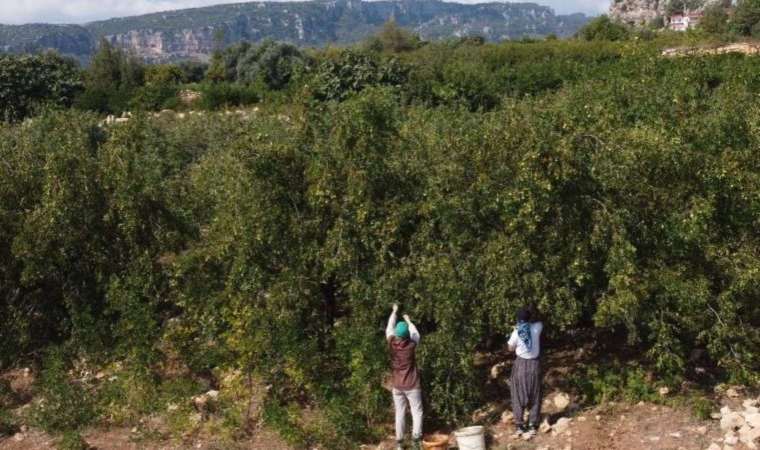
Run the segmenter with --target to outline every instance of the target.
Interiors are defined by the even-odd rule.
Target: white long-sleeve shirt
[[[388,320],[386,331],[386,339],[390,339],[390,338],[395,336],[395,329],[397,321],[397,312],[392,312]],[[420,341],[421,336],[415,325],[410,321],[407,322],[409,328],[410,340],[418,344]]]

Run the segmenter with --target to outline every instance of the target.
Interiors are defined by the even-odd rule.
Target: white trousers
[[[419,389],[405,391],[399,390],[394,388],[392,392],[393,396],[395,413],[395,418],[396,440],[401,442],[404,438],[406,419],[407,401],[411,410],[413,426],[412,431],[412,439],[420,439],[422,435],[423,407],[422,403],[421,390]]]

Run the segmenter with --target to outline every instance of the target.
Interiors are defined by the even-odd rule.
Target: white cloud
[[[13,24],[36,22],[61,23],[83,23],[88,21],[177,9],[205,6],[215,4],[243,2],[247,0],[0,0],[0,23]],[[541,4],[545,4],[552,7],[559,13],[583,12],[593,14],[603,12],[609,6],[609,0],[532,0]],[[470,3],[494,0],[465,0]]]
[[[606,12],[609,8],[610,0],[539,0],[538,3],[548,5],[555,9],[558,13],[565,14],[577,12],[582,12],[595,15]]]
[[[205,6],[216,4],[241,2],[245,0],[96,0],[0,0],[0,23],[13,24],[36,22],[61,23],[83,23],[88,21],[162,11]]]

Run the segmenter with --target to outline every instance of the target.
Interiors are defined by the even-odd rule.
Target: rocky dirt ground
[[[571,395],[566,393],[567,368],[579,365],[585,357],[580,351],[570,352],[554,352],[548,361],[545,382],[547,394],[543,405],[544,421],[538,434],[529,441],[514,437],[513,417],[508,407],[508,385],[509,361],[504,355],[488,355],[481,362],[490,392],[488,398],[500,400],[487,404],[473,415],[472,422],[487,425],[489,449],[496,450],[755,450],[760,444],[760,397],[736,387],[722,390],[715,395],[716,405],[710,420],[698,420],[689,408],[642,402],[636,404],[612,402],[592,407],[580,407]],[[275,432],[260,428],[249,439],[237,442],[234,448],[209,435],[186,436],[181,439],[163,439],[143,434],[136,428],[117,428],[93,428],[81,434],[93,450],[173,450],[177,449],[228,450],[242,449],[263,450],[292,450]],[[0,449],[17,450],[52,450],[56,448],[55,438],[38,430],[23,427],[16,435],[0,438]],[[17,370],[2,374],[23,404],[31,401],[31,386],[35,377],[27,370]],[[356,446],[365,450],[389,450],[393,448],[392,427],[389,423],[387,439],[380,443]],[[450,436],[450,448],[456,448],[452,430],[436,430]],[[666,389],[659,392],[662,397],[671,395]]]

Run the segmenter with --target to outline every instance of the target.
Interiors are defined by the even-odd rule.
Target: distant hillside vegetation
[[[566,36],[574,34],[588,19],[584,14],[556,15],[551,8],[531,3],[488,3],[468,5],[431,0],[409,0],[365,2],[357,0],[338,0],[334,1],[283,2],[259,2],[190,9],[94,22],[83,26],[38,24],[15,26],[0,25],[0,50],[14,53],[53,49],[82,60],[89,58],[99,39],[103,37],[116,45],[132,49],[141,57],[149,61],[162,61],[191,58],[204,60],[212,52],[220,37],[228,44],[243,41],[260,41],[266,39],[290,42],[302,46],[320,46],[331,43],[344,44],[359,41],[375,31],[388,19],[394,18],[398,24],[418,32],[422,38],[430,40],[471,35],[479,35],[490,41],[550,35]]]

